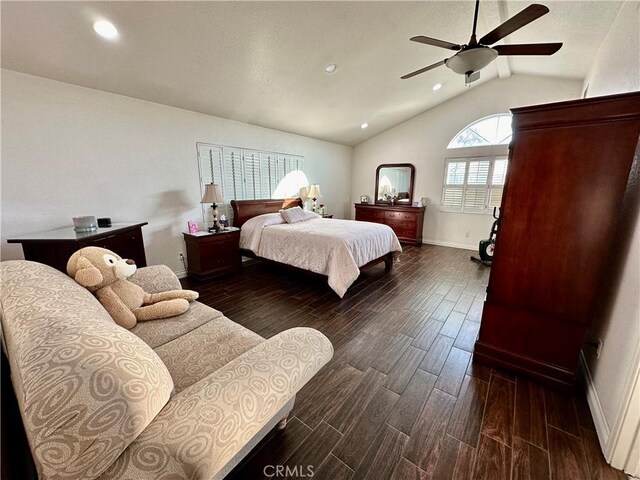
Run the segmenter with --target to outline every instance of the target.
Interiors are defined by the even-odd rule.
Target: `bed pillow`
[[[263,229],[271,225],[283,224],[286,223],[280,213],[270,213],[256,216],[246,221],[242,226],[240,234],[240,248],[252,251],[252,252],[257,253],[257,252]]]
[[[281,215],[280,213],[271,213],[259,215],[248,220],[244,223],[242,228],[253,229],[261,229],[271,225],[281,224],[285,223],[285,219]]]
[[[306,221],[314,219],[321,218],[321,216],[313,212],[307,211],[297,206],[292,208],[281,210],[279,212],[286,222],[290,224],[295,223]]]

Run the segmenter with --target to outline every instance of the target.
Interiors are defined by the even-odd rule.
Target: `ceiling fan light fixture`
[[[498,56],[498,52],[492,48],[482,46],[461,51],[447,60],[445,64],[449,68],[456,73],[461,74],[465,74],[471,72],[477,72],[489,64]]]

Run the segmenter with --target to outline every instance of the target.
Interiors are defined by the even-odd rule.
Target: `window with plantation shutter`
[[[270,198],[289,174],[298,175],[298,184],[300,175],[306,179],[303,174],[304,164],[304,157],[300,156],[219,145],[214,145],[199,142],[196,144],[201,185],[201,196],[204,192],[204,185],[212,183],[221,184],[225,201],[223,208],[224,213],[229,217],[232,211],[228,206],[231,200],[242,200],[266,198]],[[203,210],[205,221],[209,219],[208,207],[204,205]]]
[[[507,157],[492,157],[455,158],[446,160],[441,209],[445,211],[465,213],[490,213],[494,206],[500,206],[507,170]]]

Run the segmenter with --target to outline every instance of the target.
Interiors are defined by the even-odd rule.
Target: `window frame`
[[[467,125],[453,136],[447,146],[447,150],[453,150],[473,148],[483,148],[490,147],[507,146],[511,143],[513,136],[513,130],[507,138],[511,137],[507,143],[493,143],[470,145],[453,145],[454,141],[464,132],[469,129],[472,129],[476,125],[493,118],[500,117],[509,117],[512,121],[512,114],[508,112],[503,112],[490,115],[480,118]]]
[[[493,154],[495,155],[478,155],[459,157],[449,157],[445,158],[440,206],[440,211],[447,213],[482,214],[491,214],[494,207],[490,205],[491,191],[496,187],[501,187],[503,195],[506,182],[506,173],[505,180],[502,184],[493,184],[493,176],[496,160],[507,160],[507,171],[508,173],[509,163],[508,155]],[[482,184],[469,184],[468,180],[470,168],[470,164],[475,161],[485,161],[489,160],[489,166],[486,183]],[[466,192],[469,187],[474,189],[483,188],[485,192],[484,199],[484,206],[481,208],[473,208],[465,207]],[[466,162],[463,184],[451,184],[447,183],[449,164]],[[462,189],[462,198],[460,207],[448,207],[444,205],[447,189]]]

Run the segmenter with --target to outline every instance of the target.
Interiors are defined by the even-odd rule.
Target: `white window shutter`
[[[467,184],[472,185],[486,185],[488,180],[489,174],[490,164],[491,164],[490,160],[474,160],[469,162],[468,169]]]
[[[463,193],[464,191],[462,187],[445,187],[443,193],[443,208],[453,211],[461,211],[463,204]]]
[[[488,205],[490,208],[496,207],[500,207],[502,198],[503,191],[503,187],[499,186],[498,187],[494,187],[490,188]]]
[[[491,184],[494,185],[504,185],[506,179],[507,169],[507,163],[508,163],[507,159],[499,158],[494,161],[494,165],[493,170]]]
[[[276,189],[281,178],[278,172],[278,155],[270,152],[262,152],[262,164],[263,198],[270,198]]]
[[[245,199],[258,199],[263,198],[261,193],[262,189],[261,160],[260,152],[254,151],[243,151],[245,188]]]
[[[465,180],[467,161],[451,161],[447,163],[445,184],[450,185],[463,185]]]
[[[224,156],[224,179],[223,190],[226,202],[228,202],[232,199],[239,200],[245,200],[244,182],[243,173],[242,151],[240,149],[228,148],[223,148]]]
[[[464,211],[481,211],[485,210],[485,206],[487,193],[487,187],[468,187],[465,189],[464,200]]]

